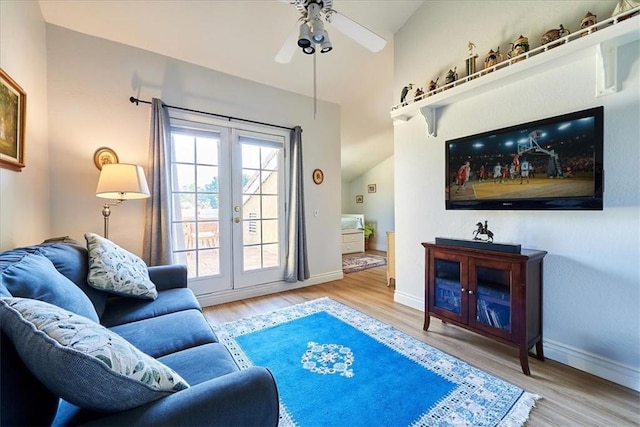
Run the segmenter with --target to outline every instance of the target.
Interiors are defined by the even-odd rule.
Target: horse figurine
[[[487,221],[485,219],[484,226],[481,221],[476,224],[477,229],[474,231],[474,235],[473,240],[479,240],[489,242],[493,242],[493,233],[489,230],[487,225]],[[485,234],[486,238],[478,237]]]

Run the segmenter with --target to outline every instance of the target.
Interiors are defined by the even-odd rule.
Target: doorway
[[[283,167],[288,133],[261,126],[234,127],[212,124],[176,123],[172,120],[170,151],[172,228],[174,262],[187,265],[190,288],[199,296],[222,291],[244,288],[282,280],[284,275],[285,235],[285,191],[286,173]]]

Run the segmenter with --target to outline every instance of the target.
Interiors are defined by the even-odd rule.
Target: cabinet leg
[[[530,376],[530,372],[528,358],[528,349],[525,344],[520,346],[520,351],[519,351],[522,370],[525,375]]]
[[[423,328],[423,330],[427,331],[429,327],[430,323],[430,317],[428,313],[426,315],[425,313],[425,318]]]
[[[543,361],[545,360],[543,350],[543,345],[542,340],[541,340],[536,343],[536,358]]]

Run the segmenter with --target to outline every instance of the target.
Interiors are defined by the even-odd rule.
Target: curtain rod
[[[233,120],[246,122],[256,124],[274,127],[288,130],[292,130],[294,128],[283,126],[277,125],[246,119],[230,116],[214,113],[192,109],[187,108],[168,105],[165,105],[166,107],[184,111],[202,114],[223,118],[229,121]],[[140,103],[151,104],[151,102],[139,99],[132,96],[129,99],[130,102],[136,104],[136,107]]]

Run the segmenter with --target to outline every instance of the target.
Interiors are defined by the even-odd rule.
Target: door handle
[[[241,218],[239,217],[234,217],[234,221],[235,223],[239,223],[241,222]]]

